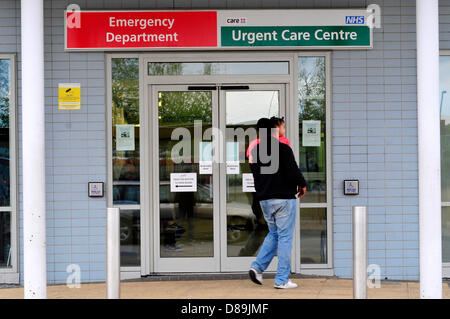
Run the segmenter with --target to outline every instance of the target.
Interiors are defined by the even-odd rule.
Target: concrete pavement
[[[285,299],[289,298],[300,299],[349,299],[353,298],[352,285],[352,280],[328,278],[294,278],[293,281],[299,284],[299,288],[284,290],[273,289],[273,279],[265,279],[263,286],[256,285],[249,280],[214,280],[182,281],[122,281],[121,286],[121,298],[128,299],[267,299],[278,298]],[[49,299],[101,299],[106,297],[106,288],[105,283],[93,283],[91,284],[82,284],[80,288],[69,288],[65,285],[58,285],[48,286],[47,294]],[[368,289],[368,299],[410,299],[419,298],[419,282],[397,282],[383,281],[380,288]],[[0,299],[18,299],[23,298],[23,287],[14,288],[0,288]],[[448,283],[443,282],[443,297],[450,300],[450,289]]]

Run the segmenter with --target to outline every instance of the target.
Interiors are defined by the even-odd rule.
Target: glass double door
[[[256,138],[256,122],[261,117],[285,116],[285,85],[279,84],[228,85],[204,85],[192,86],[184,85],[150,86],[152,135],[150,150],[151,163],[153,167],[150,185],[153,228],[151,237],[155,272],[207,272],[246,271],[257,254],[268,231],[258,202],[254,200],[253,181],[248,161],[245,154],[250,142]],[[276,257],[268,268],[275,271]]]

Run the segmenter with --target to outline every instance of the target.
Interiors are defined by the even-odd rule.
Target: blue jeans
[[[269,231],[258,254],[256,259],[251,265],[259,274],[266,270],[278,250],[278,264],[277,273],[275,279],[275,284],[280,285],[285,283],[289,280],[289,276],[291,267],[290,260],[295,222],[297,211],[296,207],[297,203],[296,199],[272,199],[259,201],[266,221],[268,225]]]

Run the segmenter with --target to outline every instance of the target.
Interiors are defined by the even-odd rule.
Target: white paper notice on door
[[[306,120],[302,121],[302,146],[308,146],[319,147],[321,144],[321,121],[311,120]]]
[[[134,127],[134,125],[116,125],[116,150],[119,151],[134,151],[135,149]]]
[[[195,173],[171,173],[170,176],[170,188],[171,192],[196,192],[197,190],[197,174]]]
[[[230,175],[235,174],[239,174],[240,169],[239,165],[239,161],[227,161],[226,166],[227,164],[227,174]]]
[[[242,176],[242,191],[245,192],[255,192],[253,174],[249,173],[243,173]]]
[[[212,174],[212,161],[200,161],[199,164],[199,174]]]
[[[199,165],[199,174],[212,174],[212,142],[199,142],[199,150],[200,154]]]
[[[227,158],[226,163],[226,167],[227,173],[228,175],[233,174],[239,174],[240,170],[239,155],[239,142],[227,142],[226,157]]]

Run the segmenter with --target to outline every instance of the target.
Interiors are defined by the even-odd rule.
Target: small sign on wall
[[[359,193],[359,180],[344,180],[344,195],[358,195]]]
[[[58,88],[58,109],[63,110],[81,110],[81,92],[80,83],[59,83]]]
[[[104,195],[104,183],[102,182],[89,182],[88,185],[88,196],[91,197],[103,197]]]

